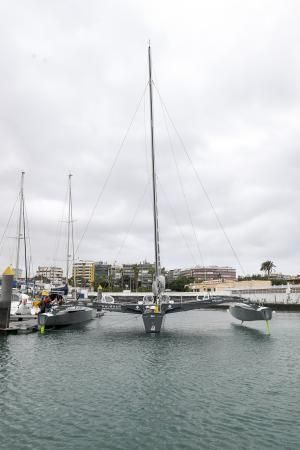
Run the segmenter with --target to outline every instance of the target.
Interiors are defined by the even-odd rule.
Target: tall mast
[[[25,277],[26,293],[28,293],[28,270],[27,251],[26,232],[26,228],[25,211],[25,207],[24,194],[23,197],[22,211],[23,225],[23,230],[24,248],[24,253],[25,271]]]
[[[25,173],[24,170],[21,174],[20,194],[19,213],[18,225],[17,236],[17,245],[16,266],[16,279],[18,280],[19,276],[19,272],[20,268],[19,269],[20,249],[20,244],[22,237],[22,233],[21,229],[23,212],[24,195],[23,191],[24,185],[24,177]]]
[[[68,218],[67,222],[68,226],[67,239],[67,251],[66,272],[66,284],[68,284],[69,274],[69,267],[71,254],[70,253],[70,234],[72,230],[72,238],[73,236],[73,226],[71,230],[71,224],[73,225],[72,220],[72,197],[71,184],[71,180],[72,174],[69,174],[68,179],[69,188],[68,197]]]
[[[153,199],[153,206],[154,228],[154,232],[155,254],[155,278],[157,279],[158,276],[160,276],[160,259],[159,244],[158,221],[157,196],[156,175],[155,159],[154,138],[154,128],[153,107],[152,84],[152,78],[151,55],[151,48],[149,42],[148,52],[149,74],[149,86],[150,108],[150,117],[151,139],[151,143],[152,165],[152,177]]]

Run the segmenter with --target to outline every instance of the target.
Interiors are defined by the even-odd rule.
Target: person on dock
[[[19,303],[18,308],[16,312],[17,315],[31,315],[31,309],[29,305],[27,303],[29,296],[25,294],[21,294]]]
[[[51,300],[49,296],[46,296],[44,299],[45,308],[45,312],[48,312],[51,308],[52,304]]]
[[[46,308],[45,299],[42,297],[40,301],[39,307],[40,309],[38,314],[44,313],[46,312]]]

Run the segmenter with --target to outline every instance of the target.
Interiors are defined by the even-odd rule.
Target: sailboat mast
[[[75,299],[76,297],[76,271],[74,271],[75,254],[74,239],[74,227],[73,214],[73,210],[72,193],[70,189],[70,213],[71,231],[71,236],[72,252],[71,257],[72,255],[72,267],[74,275],[73,278],[73,286],[75,289]]]
[[[154,228],[154,232],[155,254],[155,277],[157,278],[160,274],[160,260],[159,245],[158,222],[157,195],[156,176],[155,158],[154,137],[154,129],[153,106],[152,83],[152,75],[151,52],[151,48],[149,43],[148,52],[149,78],[149,86],[150,108],[150,117],[151,139],[151,144],[152,166],[152,177],[153,199],[153,206]]]
[[[21,229],[22,222],[23,208],[24,196],[23,192],[24,182],[24,178],[25,172],[21,172],[20,196],[19,213],[18,225],[17,236],[17,245],[16,266],[16,278],[18,281],[20,268],[19,269],[20,249],[20,243],[22,238]]]
[[[69,183],[68,203],[68,218],[67,225],[68,223],[67,238],[67,252],[66,271],[66,284],[68,284],[69,274],[70,253],[70,234],[71,230],[72,214],[72,201],[71,184],[71,180],[72,174],[69,174],[68,178],[69,178],[68,184]]]
[[[22,210],[23,226],[23,230],[24,248],[24,253],[25,271],[25,277],[26,293],[28,293],[28,270],[27,251],[26,233],[26,229],[25,210],[25,206],[24,195],[23,198]]]

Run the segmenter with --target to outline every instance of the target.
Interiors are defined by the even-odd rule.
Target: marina
[[[256,2],[176,1],[56,2],[24,2],[12,0],[1,7],[0,134],[1,138],[0,195],[0,450],[295,450],[300,448],[300,290],[298,197],[300,191],[298,125],[299,99],[300,3],[287,4],[279,0]]]

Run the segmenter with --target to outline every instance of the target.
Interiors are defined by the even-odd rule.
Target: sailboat
[[[17,287],[20,280],[20,271],[21,273],[20,264],[21,242],[23,239],[24,247],[24,254],[25,276],[25,293],[21,291],[17,294],[19,302],[19,304],[15,313],[17,315],[26,315],[30,316],[33,312],[31,302],[29,297],[28,278],[28,265],[27,244],[25,212],[24,185],[25,172],[21,171],[21,177],[19,199],[19,214],[18,218],[17,239],[17,247],[16,260],[15,271],[16,283]]]
[[[77,305],[63,305],[59,300],[58,305],[52,306],[50,310],[39,314],[38,317],[38,326],[42,333],[44,332],[45,328],[55,328],[81,324],[96,318],[96,310],[89,307]],[[72,205],[72,190],[71,181],[72,175],[69,173],[68,180],[68,229],[67,248],[66,271],[66,286],[68,285],[68,281],[71,255],[73,264],[74,262],[74,239],[73,228]],[[62,297],[61,292],[51,294],[58,299]],[[72,247],[72,252],[70,255],[70,250]]]
[[[152,193],[153,201],[154,243],[155,265],[154,280],[152,284],[152,295],[146,295],[143,300],[136,303],[119,303],[102,301],[101,305],[104,310],[108,310],[118,312],[141,315],[143,320],[144,326],[146,333],[160,333],[165,315],[172,313],[208,307],[213,303],[221,303],[228,300],[228,298],[209,299],[199,299],[182,302],[175,302],[165,293],[165,278],[161,271],[159,237],[157,198],[156,166],[155,161],[154,119],[153,110],[153,94],[152,89],[153,85],[152,76],[151,48],[149,43],[148,50],[149,88],[150,110],[150,129],[151,141]]]

